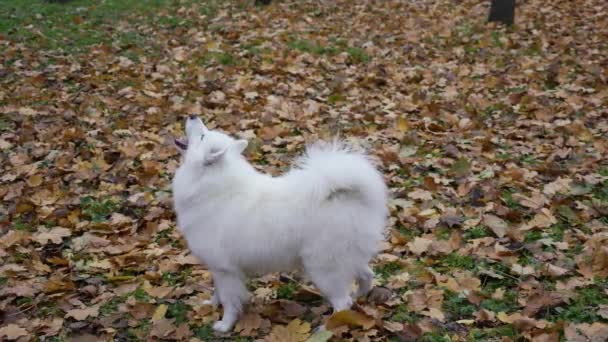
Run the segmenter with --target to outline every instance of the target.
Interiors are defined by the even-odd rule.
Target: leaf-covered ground
[[[327,321],[331,331],[314,335],[314,340],[399,341],[606,341],[608,334],[608,5],[605,0],[518,1],[516,25],[507,29],[486,23],[489,1],[458,0],[374,1],[276,1],[267,7],[254,7],[251,1],[130,0],[74,1],[64,4],[35,1],[5,0],[0,7],[0,339],[51,341],[133,340],[162,339],[305,341],[317,326]],[[171,139],[181,134],[185,114],[200,114],[209,125],[249,139],[248,158],[267,173],[282,173],[307,142],[337,134],[363,143],[377,157],[392,194],[387,243],[374,263],[377,288],[350,311],[331,317],[330,308],[307,283],[294,275],[272,275],[250,281],[253,297],[248,312],[231,335],[214,334],[209,325],[221,312],[200,303],[210,295],[210,274],[192,258],[176,229],[169,183],[179,160]]]

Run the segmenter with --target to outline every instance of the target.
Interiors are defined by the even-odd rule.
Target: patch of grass
[[[522,209],[522,206],[513,198],[513,194],[516,192],[512,189],[506,189],[502,192],[501,197],[502,201],[511,209],[513,210],[517,210]]]
[[[539,240],[542,238],[543,238],[543,232],[539,231],[528,231],[525,236],[524,238],[524,242],[529,243]]]
[[[475,270],[477,262],[472,256],[466,256],[460,255],[456,253],[451,253],[440,259],[438,269],[448,271],[455,268],[469,270]]]
[[[477,310],[477,308],[467,300],[467,298],[460,295],[454,292],[450,291],[446,291],[444,295],[443,308],[444,313],[449,316],[450,320],[454,321],[471,317]]]
[[[287,43],[288,47],[299,51],[311,53],[319,55],[334,55],[340,52],[336,47],[330,46],[324,46],[312,41],[308,40],[300,39],[292,40]]]
[[[293,299],[294,295],[298,288],[298,284],[290,281],[290,282],[281,285],[277,288],[276,293],[276,297],[279,299]]]
[[[194,336],[198,338],[203,341],[209,341],[213,340],[214,334],[214,333],[213,329],[211,325],[202,325],[204,326],[194,327],[192,329]]]
[[[103,316],[107,316],[117,311],[118,309],[118,305],[124,302],[126,298],[123,296],[116,296],[107,301],[103,304],[101,306],[99,310],[100,314]]]
[[[362,49],[354,47],[350,47],[346,49],[346,51],[352,60],[356,63],[366,63],[370,61],[371,57]]]
[[[474,328],[469,331],[469,341],[487,341],[492,340],[503,337],[509,337],[513,338],[517,337],[517,332],[515,328],[511,325],[504,325],[497,327],[493,328],[481,329]]]
[[[363,49],[356,47],[349,47],[341,41],[337,40],[330,40],[331,45],[322,45],[316,42],[304,39],[296,39],[286,42],[289,48],[304,52],[320,55],[328,55],[330,56],[338,54],[342,52],[346,52],[353,63],[364,63],[369,62],[371,58]]]
[[[180,324],[187,321],[187,315],[191,308],[190,306],[186,304],[181,301],[177,301],[169,305],[167,309],[167,318],[174,318],[176,324]]]
[[[491,298],[484,300],[480,303],[480,306],[485,309],[491,311],[498,313],[499,312],[504,312],[509,313],[518,310],[519,306],[517,302],[517,292],[509,290],[505,292],[502,299],[495,299]]]
[[[202,6],[201,9],[212,8],[207,4],[215,1],[207,1],[203,6],[194,1],[146,0],[133,1],[109,0],[91,2],[84,0],[74,0],[64,3],[57,3],[39,0],[33,1],[11,0],[2,0],[0,4],[0,32],[12,40],[34,46],[40,49],[62,50],[68,52],[82,52],[91,45],[102,44],[116,44],[122,48],[140,47],[149,50],[154,47],[154,38],[128,29],[116,29],[120,22],[139,23],[162,27],[192,26],[190,20],[177,15],[177,9],[185,5]],[[166,9],[170,10],[171,16],[159,16],[158,13]]]
[[[163,272],[162,276],[161,277],[164,283],[165,283],[170,286],[176,286],[185,284],[186,280],[190,277],[192,270],[192,269],[188,267],[183,270],[184,271],[178,272]]]
[[[568,305],[557,307],[552,310],[554,312],[547,318],[550,320],[562,320],[575,323],[591,323],[601,321],[608,321],[597,314],[597,305],[608,304],[608,296],[606,296],[604,291],[608,288],[607,284],[605,282],[599,282],[592,286],[580,289],[577,291],[576,296]]]
[[[451,342],[452,340],[449,336],[448,334],[434,333],[426,333],[418,340],[421,342]]]
[[[93,222],[102,222],[108,219],[111,214],[115,212],[119,209],[119,204],[112,199],[111,198],[99,199],[89,196],[81,198],[80,203],[81,209],[83,214],[89,219]]]
[[[375,274],[379,276],[383,281],[385,281],[391,276],[398,273],[398,272],[402,270],[402,265],[399,263],[395,261],[381,265],[377,265],[374,269]]]
[[[487,237],[491,235],[487,228],[484,226],[477,226],[465,231],[463,234],[463,238],[466,240],[477,239]]]
[[[558,222],[550,227],[549,230],[549,237],[555,241],[562,241],[564,237],[565,231],[566,231],[568,227],[562,222]]]
[[[435,236],[440,240],[447,240],[450,238],[451,234],[451,230],[447,228],[440,228],[436,231]]]
[[[138,301],[143,302],[150,302],[151,298],[148,294],[142,287],[138,287],[132,294],[134,298]]]
[[[420,320],[422,316],[414,312],[410,312],[405,304],[401,304],[394,310],[390,318],[390,321],[394,321],[396,322],[413,324]]]
[[[333,105],[339,102],[342,102],[346,100],[346,99],[343,95],[338,93],[334,93],[334,94],[329,95],[327,100],[328,102],[329,103]]]
[[[21,218],[16,218],[12,223],[12,227],[14,230],[31,232],[36,231],[36,228],[31,224],[26,222]]]

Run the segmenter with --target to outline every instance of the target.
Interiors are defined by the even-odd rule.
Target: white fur
[[[382,177],[365,155],[355,152],[336,142],[332,144],[317,144],[308,148],[306,155],[299,159],[295,168],[278,178],[257,172],[241,154],[246,145],[246,141],[234,139],[220,132],[207,130],[200,119],[191,117],[186,124],[188,146],[173,181],[174,202],[178,224],[193,254],[206,263],[214,278],[215,292],[210,303],[224,305],[224,317],[213,326],[216,331],[230,331],[237,320],[248,297],[244,282],[246,276],[292,270],[303,268],[336,311],[347,309],[353,304],[350,292],[352,282],[357,280],[359,287],[356,296],[366,295],[371,288],[373,274],[367,263],[377,253],[378,243],[382,240],[387,214],[387,190]]]

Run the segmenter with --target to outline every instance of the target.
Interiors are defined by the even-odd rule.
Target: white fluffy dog
[[[241,154],[248,144],[246,140],[236,140],[221,132],[208,130],[198,117],[190,116],[186,123],[187,142],[175,141],[183,152],[182,162],[173,179],[173,192],[178,224],[193,254],[207,265],[213,276],[215,291],[209,303],[214,305],[221,304],[224,309],[223,319],[213,325],[214,330],[224,332],[231,330],[238,319],[249,294],[244,284],[245,276],[303,269],[337,312],[352,306],[351,287],[354,280],[359,284],[356,296],[366,295],[372,287],[373,274],[368,264],[378,249],[378,243],[382,240],[387,216],[387,189],[381,175],[364,154],[352,151],[337,143],[315,145],[309,148],[293,169],[280,177],[274,177],[257,172]]]

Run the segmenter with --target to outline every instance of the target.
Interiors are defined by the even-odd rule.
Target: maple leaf
[[[95,306],[91,306],[81,309],[76,309],[68,310],[65,315],[64,318],[73,318],[76,320],[81,321],[86,319],[89,317],[97,317],[99,314],[99,305],[93,305]]]
[[[302,342],[306,340],[310,335],[310,324],[307,322],[303,322],[299,319],[295,319],[286,326],[279,325],[275,326],[270,333],[264,340],[268,342]]]
[[[341,310],[343,311],[336,312],[328,319],[325,325],[328,329],[331,329],[346,325],[351,326],[358,326],[364,329],[369,329],[375,325],[375,322],[373,318],[359,312],[351,310]]]
[[[15,340],[21,337],[29,335],[28,331],[25,329],[16,324],[9,324],[0,328],[0,337],[6,338],[8,340]]]
[[[67,228],[57,227],[50,229],[50,230],[44,227],[38,227],[38,233],[33,236],[32,239],[42,245],[44,245],[50,242],[55,243],[53,244],[58,244],[62,242],[63,238],[71,236],[71,230]]]
[[[255,313],[247,313],[241,317],[239,321],[237,322],[235,327],[235,331],[240,333],[241,336],[252,336],[256,330],[260,328],[262,321],[262,319],[259,314]]]

